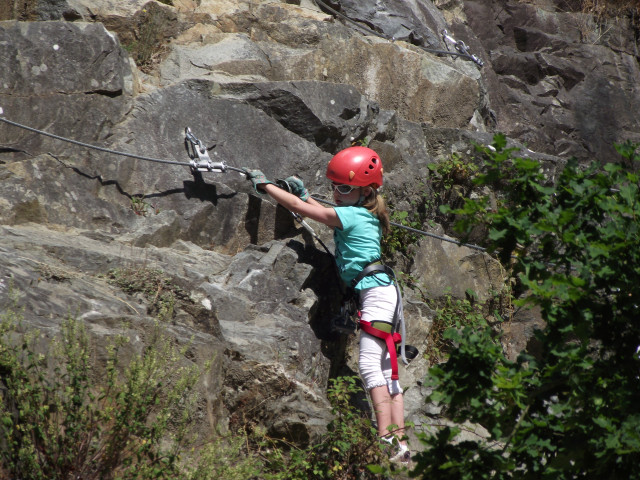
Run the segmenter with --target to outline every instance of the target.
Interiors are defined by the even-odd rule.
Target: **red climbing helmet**
[[[327,167],[326,177],[336,184],[346,184],[356,186],[371,186],[375,189],[383,185],[383,169],[381,160],[378,154],[373,150],[369,148],[360,146],[353,146],[340,151],[331,159]]]

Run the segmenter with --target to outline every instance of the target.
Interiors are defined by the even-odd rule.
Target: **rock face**
[[[468,26],[464,29],[473,31],[476,37],[470,46],[484,49],[482,57],[488,60],[485,79],[497,129],[525,143],[533,150],[566,157],[611,159],[616,158],[612,143],[630,139],[636,142],[640,139],[640,107],[638,53],[638,42],[630,17],[598,18],[579,12],[566,12],[562,2],[501,2],[465,1],[464,5]]]
[[[611,141],[638,137],[640,102],[637,45],[624,25],[614,26],[592,46],[567,28],[579,16],[512,2],[372,2],[328,2],[336,9],[377,32],[397,39],[393,42],[362,33],[309,2],[179,0],[172,7],[157,2],[65,1],[4,4],[0,9],[0,105],[2,118],[103,149],[92,149],[0,122],[0,306],[9,305],[8,284],[20,293],[26,322],[51,337],[70,313],[85,321],[99,349],[127,322],[132,354],[145,343],[145,331],[159,314],[147,298],[124,292],[107,279],[114,270],[161,270],[184,294],[164,323],[179,344],[193,341],[189,361],[215,364],[203,386],[203,431],[236,426],[246,421],[262,424],[270,434],[305,444],[321,435],[330,416],[325,393],[328,377],[357,370],[355,341],[331,334],[327,322],[336,311],[338,288],[329,256],[291,214],[255,192],[239,173],[190,172],[184,138],[185,126],[206,144],[213,160],[237,167],[261,168],[272,179],[299,174],[315,196],[328,196],[323,169],[333,153],[357,141],[368,141],[385,162],[385,190],[394,205],[409,207],[428,178],[427,164],[468,149],[471,141],[487,143],[496,128],[537,151],[552,172],[562,153],[611,159]],[[482,298],[503,282],[499,264],[487,255],[430,238],[415,246],[413,262],[402,263],[432,299],[449,292],[461,298],[470,287]],[[425,404],[421,383],[429,364],[420,357],[401,373],[411,394],[407,396],[407,418],[417,424],[434,412]],[[408,342],[424,350],[433,313],[414,292],[407,291]],[[440,48],[440,30],[445,26],[487,62],[482,70],[469,61],[426,53],[422,47]],[[312,229],[331,249],[331,231],[310,221]],[[523,346],[527,341],[514,339],[510,345]],[[124,151],[144,159],[114,154]]]

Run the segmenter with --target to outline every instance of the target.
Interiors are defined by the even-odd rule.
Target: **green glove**
[[[304,185],[303,181],[297,176],[290,176],[283,180],[289,185],[291,193],[297,196],[302,200],[306,202],[309,198],[309,194],[307,189]]]
[[[259,188],[257,188],[261,185],[268,184],[274,184],[274,182],[268,180],[263,172],[259,170],[249,170],[245,168],[246,176],[252,183],[256,192],[261,194],[265,194],[265,191]]]

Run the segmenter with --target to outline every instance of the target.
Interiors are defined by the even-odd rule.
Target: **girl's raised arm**
[[[268,184],[261,184],[259,187],[273,198],[284,207],[303,216],[319,222],[333,228],[342,228],[342,224],[333,207],[326,207],[311,198],[306,202],[294,195],[281,189],[272,183]]]

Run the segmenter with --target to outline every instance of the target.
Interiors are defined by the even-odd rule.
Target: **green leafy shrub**
[[[474,189],[474,180],[479,169],[472,158],[468,158],[457,153],[452,153],[448,158],[438,163],[433,163],[429,164],[431,192],[433,206],[446,205],[452,208],[459,208],[463,203],[465,198],[469,196]],[[433,207],[433,211],[430,214],[434,220],[441,224],[448,230],[450,224],[454,221],[455,217]]]
[[[436,186],[437,190],[445,191],[452,190],[456,185],[470,187],[478,168],[476,165],[469,160],[465,159],[458,153],[453,153],[448,159],[442,162],[429,164],[428,167],[432,173],[434,178],[433,182]]]
[[[230,433],[213,439],[203,446],[193,456],[196,460],[192,467],[193,457],[185,464],[185,480],[209,480],[213,479],[226,480],[246,480],[254,478],[263,478],[263,461],[258,455],[248,450],[249,439],[243,433]]]
[[[95,367],[95,355],[82,322],[70,317],[62,323],[60,333],[47,344],[38,330],[23,330],[21,309],[15,306],[4,310],[0,316],[0,447],[0,477],[45,480],[76,478],[145,480],[150,479],[203,480],[212,478],[281,480],[312,479],[375,479],[389,472],[389,464],[381,451],[376,432],[367,416],[353,404],[353,396],[363,394],[356,377],[332,379],[328,394],[335,419],[329,424],[326,436],[317,444],[301,449],[256,433],[252,439],[241,433],[230,433],[208,439],[198,438],[194,432],[198,398],[194,387],[206,367],[184,366],[184,349],[178,351],[157,323],[143,352],[124,363],[120,361],[127,338],[119,335],[108,347],[105,370]]]
[[[640,302],[640,204],[637,145],[627,144],[618,147],[621,162],[583,167],[569,160],[556,185],[550,185],[536,161],[513,156],[502,135],[494,137],[493,150],[479,146],[487,163],[478,183],[501,188],[499,206],[489,209],[487,199],[467,200],[462,208],[453,211],[462,218],[457,227],[464,233],[481,222],[489,233],[489,248],[511,264],[514,252],[518,254],[512,268],[524,290],[518,306],[537,305],[547,326],[535,334],[539,349],[535,357],[523,351],[515,362],[504,356],[498,334],[489,328],[449,329],[444,336],[457,345],[446,362],[430,369],[429,382],[435,389],[431,399],[443,403],[452,420],[459,424],[469,422],[483,426],[488,433],[486,439],[460,441],[457,428],[444,428],[435,434],[422,436],[427,449],[419,455],[415,475],[428,479],[638,479],[640,458],[639,371],[640,324],[637,320]]]
[[[446,295],[443,300],[443,304],[436,308],[435,315],[428,335],[429,347],[427,354],[430,364],[435,364],[447,358],[448,354],[455,348],[455,344],[444,334],[450,329],[462,329],[463,327],[470,326],[476,328],[486,327],[487,323],[484,317],[481,306],[467,299],[456,299],[449,295]]]
[[[193,390],[201,370],[195,366],[180,366],[181,355],[156,325],[148,348],[127,365],[120,365],[119,354],[127,339],[119,336],[108,348],[106,371],[96,372],[92,365],[93,352],[82,323],[70,318],[63,322],[59,335],[50,342],[47,354],[38,354],[39,331],[20,332],[20,312],[15,309],[6,309],[0,318],[0,368],[3,391],[0,406],[0,472],[11,478],[46,480],[74,478],[91,479],[176,479],[180,452],[186,448],[196,397]]]

